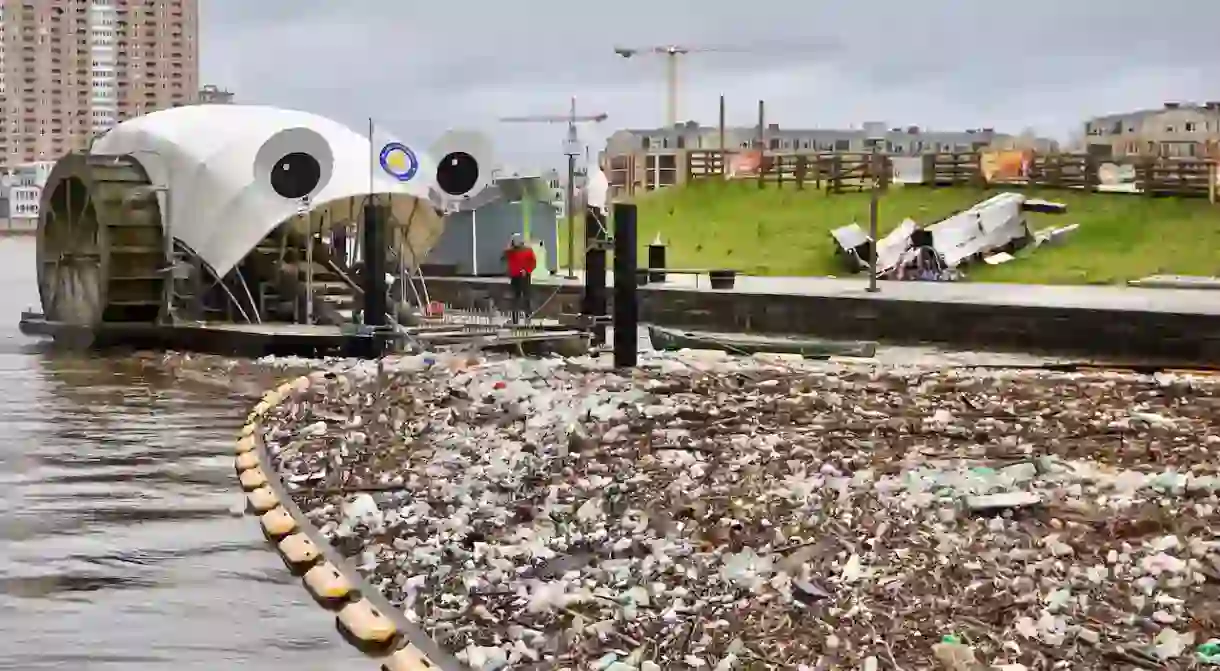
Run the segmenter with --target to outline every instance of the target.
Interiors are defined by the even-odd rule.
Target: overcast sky
[[[621,127],[655,127],[664,122],[664,68],[661,58],[620,59],[612,49],[673,43],[724,50],[686,55],[681,65],[680,118],[715,124],[718,95],[727,94],[729,124],[754,124],[758,99],[767,100],[768,120],[789,127],[850,127],[870,120],[943,129],[990,126],[1016,133],[1027,127],[1064,138],[1087,116],[1160,105],[1163,101],[1220,99],[1220,42],[1214,38],[1220,6],[1204,0],[1115,1],[1087,0],[1025,0],[1016,3],[975,0],[773,0],[753,3],[722,0],[615,0],[583,3],[552,0],[422,2],[399,0],[201,0],[203,80],[234,90],[241,101],[309,110],[363,129],[369,117],[404,138],[428,142],[449,127],[480,128],[491,133],[505,158],[519,165],[552,164],[561,147],[562,128],[497,124],[500,116],[565,113],[572,94],[584,113],[608,112],[610,120],[585,135],[596,148],[607,133]]]

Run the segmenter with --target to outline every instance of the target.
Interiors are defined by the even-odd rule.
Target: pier
[[[640,321],[666,326],[734,332],[793,334],[859,340],[876,340],[893,344],[933,344],[957,348],[1038,352],[1139,361],[1164,361],[1176,364],[1220,364],[1220,299],[1214,291],[1090,286],[1043,286],[967,283],[882,282],[880,293],[868,293],[864,281],[823,278],[738,277],[732,290],[714,290],[689,278],[638,287]],[[502,278],[430,278],[430,295],[456,306],[508,301],[508,285]],[[578,282],[557,279],[535,285],[536,302],[552,297],[544,314],[551,316],[579,312],[581,286]]]

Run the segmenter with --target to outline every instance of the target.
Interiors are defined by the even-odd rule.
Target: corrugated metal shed
[[[503,275],[507,270],[501,256],[514,234],[520,234],[531,240],[540,251],[538,255],[539,266],[556,272],[557,226],[557,210],[551,203],[524,198],[527,189],[533,189],[538,178],[500,180],[463,204],[459,210],[446,216],[444,230],[439,240],[426,257],[425,265],[452,268],[460,275]]]

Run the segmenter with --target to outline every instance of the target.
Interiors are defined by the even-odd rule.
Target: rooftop
[[[1220,102],[1214,101],[1209,101],[1203,103],[1181,102],[1166,102],[1160,107],[1143,109],[1119,113],[1113,113],[1090,118],[1088,122],[1101,123],[1122,120],[1129,120],[1141,118],[1177,109],[1204,111],[1220,114]]]
[[[769,124],[764,132],[768,137],[817,136],[863,136],[867,131],[862,128],[839,129],[833,128],[790,128],[782,127],[778,124]],[[673,136],[718,133],[720,128],[688,122],[671,127],[644,128],[630,128],[619,131],[635,135],[666,135]],[[887,132],[887,136],[944,135],[962,136],[973,135],[1002,136],[1006,134],[996,132],[995,128],[988,128],[953,130],[935,130],[925,129],[918,126],[892,127]],[[726,126],[725,133],[757,133],[757,126]]]

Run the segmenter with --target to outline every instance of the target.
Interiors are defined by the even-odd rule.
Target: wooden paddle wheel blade
[[[70,154],[57,162],[44,187],[38,233],[38,265],[40,297],[47,320],[85,326],[107,323],[151,323],[160,318],[166,263],[159,208],[146,173],[134,159],[124,157],[90,158],[82,154]]]

